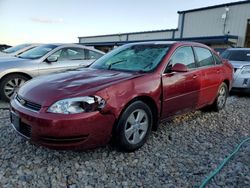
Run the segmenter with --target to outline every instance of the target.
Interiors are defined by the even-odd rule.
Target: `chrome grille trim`
[[[20,104],[21,105],[27,108],[28,109],[38,112],[39,110],[40,112],[41,106],[42,105],[34,103],[26,100],[21,97],[18,95],[16,95],[16,99]]]

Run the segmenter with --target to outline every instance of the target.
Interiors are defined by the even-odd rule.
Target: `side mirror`
[[[52,56],[54,55],[50,56],[45,60],[49,63],[55,62],[59,59],[58,58],[57,56]]]
[[[188,71],[188,67],[186,65],[178,63],[176,63],[171,69],[172,72],[187,72]]]

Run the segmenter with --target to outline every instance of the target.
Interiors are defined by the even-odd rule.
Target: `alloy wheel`
[[[10,80],[5,84],[4,88],[4,92],[6,96],[10,99],[19,89],[19,88],[27,81],[21,78],[15,78]]]
[[[227,93],[226,92],[226,88],[225,87],[221,87],[219,91],[218,96],[217,103],[218,107],[222,108],[224,105],[226,101]]]
[[[144,110],[140,109],[137,109],[130,114],[126,122],[125,127],[125,136],[127,140],[130,144],[138,144],[145,136],[147,132],[149,125],[149,119],[147,114]]]

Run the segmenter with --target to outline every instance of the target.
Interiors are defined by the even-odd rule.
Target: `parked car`
[[[214,48],[214,52],[215,50],[219,55],[223,53],[227,48]]]
[[[96,61],[88,68],[82,69],[35,78],[22,86],[11,102],[11,120],[13,128],[22,136],[44,146],[60,149],[79,149],[90,148],[106,144],[113,138],[116,145],[121,149],[131,151],[138,149],[145,143],[152,129],[156,129],[158,124],[176,115],[195,110],[210,105],[214,110],[218,111],[224,108],[231,85],[233,74],[233,68],[227,61],[223,61],[216,53],[208,47],[199,43],[179,42],[147,42],[128,44],[115,49]]]
[[[6,49],[12,47],[10,45],[2,44],[0,44],[0,51],[0,55],[2,52],[1,51],[5,50]]]
[[[20,55],[20,54],[29,50],[38,46],[40,45],[38,44],[22,44],[8,48],[4,50],[0,53],[0,58],[5,57],[10,57]]]
[[[227,50],[223,53],[221,55],[223,58],[228,59],[234,68],[234,80],[232,86],[233,87],[232,90],[237,91],[239,91],[250,92],[250,48],[232,48]]]
[[[35,48],[23,53],[17,57],[0,59],[0,96],[2,100],[8,101],[24,83],[32,78],[37,76],[56,72],[79,67],[80,66],[87,66],[100,57],[105,53],[98,50],[88,48],[81,45],[71,44],[46,44]]]

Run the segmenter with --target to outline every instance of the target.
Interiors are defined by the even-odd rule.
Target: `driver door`
[[[162,76],[163,97],[163,101],[162,114],[163,119],[189,111],[196,108],[198,102],[201,80],[201,73],[196,68],[196,64],[192,47],[187,46],[177,48],[175,52],[170,59],[170,62],[165,72]],[[188,70],[187,72],[172,72],[171,67],[177,63],[183,64],[187,66]]]
[[[85,49],[79,48],[63,48],[61,49],[60,49],[51,55],[44,61],[39,64],[39,75],[49,74],[51,73],[63,71],[65,70],[77,68],[81,66],[90,64],[93,61],[85,60]],[[54,58],[55,56],[57,60],[53,62],[48,61],[52,56],[54,57],[50,59],[56,59]]]

